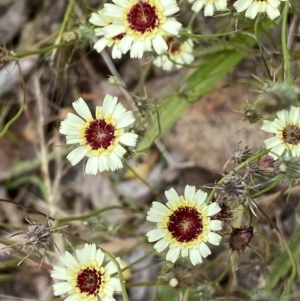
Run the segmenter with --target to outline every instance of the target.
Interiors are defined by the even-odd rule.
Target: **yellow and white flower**
[[[237,0],[234,4],[235,9],[236,8],[237,12],[242,12],[246,10],[245,16],[249,18],[254,19],[257,15],[259,13],[266,13],[269,17],[272,20],[276,18],[280,15],[280,12],[278,8],[280,5],[280,1],[286,1],[284,0]]]
[[[113,18],[113,22],[107,26],[103,27],[103,30],[106,38],[112,38],[120,35],[124,35],[119,44],[118,47],[122,52],[124,54],[130,50],[130,54],[131,58],[142,58],[144,51],[154,51],[158,54],[161,54],[168,49],[168,47],[163,37],[166,36],[176,36],[181,28],[182,24],[177,21],[172,15],[179,11],[179,8],[175,0],[166,0],[162,1],[158,0],[113,0],[114,4],[106,3],[104,6],[105,15],[108,17]]]
[[[227,7],[227,0],[189,0],[190,3],[193,3],[192,8],[193,11],[198,12],[204,7],[204,16],[213,16],[214,14],[215,9],[218,10],[225,10]]]
[[[121,160],[126,151],[122,145],[135,147],[138,136],[134,133],[125,133],[125,128],[134,123],[135,120],[131,112],[126,110],[119,102],[117,105],[117,97],[106,95],[102,107],[96,106],[96,118],[93,117],[87,105],[84,100],[80,98],[72,104],[78,116],[72,113],[68,113],[66,119],[61,122],[59,132],[66,135],[66,144],[79,144],[79,146],[70,152],[67,157],[73,166],[80,162],[85,156],[88,157],[87,163],[85,169],[85,173],[96,175],[98,171],[101,172],[107,170],[114,171],[123,167]]]
[[[155,58],[153,62],[156,66],[161,67],[165,70],[171,70],[171,69],[175,64],[176,68],[180,68],[184,65],[187,65],[194,61],[193,48],[193,41],[190,39],[184,42],[181,42],[176,40],[175,41],[173,37],[168,37],[164,40],[166,40],[168,47],[168,48],[167,52]]]
[[[54,295],[57,296],[65,294],[70,294],[65,300],[68,301],[97,301],[99,296],[102,301],[117,301],[112,297],[115,290],[116,291],[121,291],[121,286],[120,279],[110,276],[117,272],[117,266],[112,262],[110,262],[103,267],[103,263],[105,256],[101,250],[97,249],[95,244],[85,244],[83,248],[77,251],[76,249],[77,259],[73,257],[67,250],[60,258],[60,261],[67,267],[54,266],[51,275],[52,278],[57,279],[62,281],[53,285]],[[119,258],[115,259],[120,262]]]
[[[277,158],[283,154],[287,151],[287,155],[291,155],[296,157],[300,157],[300,108],[292,106],[289,111],[285,110],[277,112],[277,117],[272,121],[264,120],[261,129],[267,132],[274,134],[274,137],[269,138],[264,141],[266,146],[270,151],[269,155],[273,157],[273,158]]]
[[[210,217],[218,213],[221,209],[217,203],[205,204],[207,193],[197,189],[193,186],[186,185],[184,192],[184,196],[178,196],[177,192],[172,188],[164,193],[168,201],[166,205],[154,201],[148,213],[146,220],[157,223],[157,228],[150,231],[146,234],[149,242],[157,241],[154,247],[159,253],[169,247],[166,257],[167,260],[174,263],[180,256],[189,258],[192,264],[195,265],[202,262],[202,258],[206,258],[211,252],[206,242],[216,245],[220,245],[221,236],[213,231],[221,230],[223,223],[219,220],[211,220]]]
[[[100,53],[105,47],[113,47],[112,50],[112,58],[117,59],[117,58],[121,58],[122,54],[122,53],[118,47],[118,45],[120,41],[124,36],[124,34],[120,34],[116,36],[107,38],[104,35],[103,27],[108,26],[108,25],[113,23],[113,18],[111,17],[107,17],[105,14],[103,9],[99,11],[97,12],[99,13],[92,13],[91,18],[90,16],[89,22],[99,27],[94,30],[96,36],[100,36],[101,38],[95,43],[93,47],[96,51]]]

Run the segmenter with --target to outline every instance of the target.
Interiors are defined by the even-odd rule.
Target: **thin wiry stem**
[[[44,119],[44,109],[43,105],[44,101],[42,93],[40,87],[39,80],[36,73],[33,77],[33,84],[36,98],[37,106],[37,131],[39,139],[38,138],[39,144],[39,155],[41,159],[41,167],[42,175],[47,191],[47,197],[46,201],[50,204],[52,203],[52,188],[49,171],[48,152],[45,136],[44,129],[45,120]]]
[[[285,6],[284,6],[282,23],[281,34],[282,50],[283,54],[284,66],[284,78],[287,83],[290,84],[292,83],[291,61],[290,55],[288,47],[287,34],[287,28],[289,8],[289,0],[286,0]]]

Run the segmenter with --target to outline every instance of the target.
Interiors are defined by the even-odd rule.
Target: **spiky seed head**
[[[256,123],[261,120],[262,116],[258,109],[257,108],[253,103],[248,103],[245,108],[244,111],[244,121],[248,121],[251,125],[252,124]]]
[[[221,195],[226,197],[230,199],[230,198],[235,199],[239,199],[247,194],[247,185],[245,181],[239,176],[238,175],[235,175],[231,176],[226,176],[224,182],[218,187],[218,191]]]
[[[37,251],[44,250],[48,248],[51,240],[51,229],[48,227],[44,225],[39,224],[35,224],[33,225],[29,225],[28,227],[28,231],[24,241],[24,245],[30,249],[34,250],[32,251]]]
[[[232,159],[234,160],[234,163],[238,163],[239,164],[246,161],[252,154],[251,149],[247,146],[246,145],[243,149],[239,149],[235,150],[234,151],[232,155]]]

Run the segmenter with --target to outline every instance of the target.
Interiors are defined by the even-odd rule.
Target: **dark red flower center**
[[[283,132],[283,136],[284,142],[290,144],[294,145],[298,145],[300,142],[300,130],[299,126],[295,125],[288,125],[284,128]]]
[[[103,119],[99,119],[101,120],[96,120],[92,121],[86,129],[85,132],[85,136],[87,143],[91,146],[93,150],[97,150],[101,148],[107,149],[114,141],[115,139],[115,127],[110,124],[106,123],[107,122]]]
[[[180,49],[181,44],[175,41],[173,37],[168,37],[167,39],[166,37],[166,42],[168,46],[168,50],[169,54],[176,54]]]
[[[77,286],[79,289],[81,293],[85,293],[89,295],[97,295],[98,291],[102,284],[102,275],[100,272],[93,268],[86,268],[82,270],[78,273],[77,280]]]
[[[146,1],[139,0],[133,7],[132,7],[127,16],[127,20],[131,29],[138,32],[143,33],[147,31],[152,31],[158,24],[158,18],[156,10],[156,8],[152,6]]]
[[[203,225],[202,218],[198,211],[194,208],[186,206],[179,208],[173,212],[169,219],[167,227],[169,231],[175,239],[179,242],[190,242],[198,238],[201,233],[202,233],[203,229]]]

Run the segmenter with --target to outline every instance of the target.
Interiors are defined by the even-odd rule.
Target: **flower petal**
[[[83,118],[88,121],[93,120],[93,118],[89,108],[83,99],[80,96],[80,98],[72,103],[73,107],[77,113],[77,114]]]

